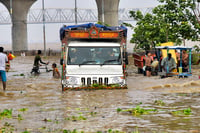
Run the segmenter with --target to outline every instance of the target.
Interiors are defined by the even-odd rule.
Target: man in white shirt
[[[6,79],[7,81],[6,77],[6,73],[5,69],[6,65],[6,62],[8,62],[8,59],[6,54],[4,53],[3,52],[4,48],[2,47],[0,47],[0,74],[2,81],[3,85],[3,89],[5,92],[6,88]]]
[[[176,63],[174,59],[171,54],[172,53],[168,53],[168,56],[163,59],[161,63],[161,66],[165,72],[172,72],[174,68],[175,70],[176,68]]]

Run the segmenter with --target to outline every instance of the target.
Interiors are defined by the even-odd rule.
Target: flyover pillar
[[[104,20],[104,23],[109,25],[112,26],[118,26],[118,12],[119,4],[120,0],[96,0],[98,11],[98,21],[103,22]]]
[[[28,50],[27,27],[27,15],[29,10],[31,6],[36,0],[0,0],[0,2],[1,2],[6,6],[10,13],[12,22],[12,50],[17,52],[18,51],[24,51]],[[12,6],[12,11],[11,9]],[[13,5],[10,5],[11,4]]]

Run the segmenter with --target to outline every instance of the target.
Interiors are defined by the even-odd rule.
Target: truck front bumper
[[[78,88],[76,87],[80,88],[80,87],[84,88],[88,87],[86,88],[97,86],[101,86],[100,88],[104,87],[106,89],[105,87],[107,86],[108,87],[116,87],[116,88],[118,87],[125,88],[123,87],[127,88],[126,81],[123,76],[119,75],[111,76],[95,76],[89,75],[87,76],[66,76],[62,81],[62,86],[65,88]]]

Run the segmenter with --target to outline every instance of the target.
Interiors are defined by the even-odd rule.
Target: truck
[[[60,63],[62,67],[61,78],[62,90],[74,89],[97,89],[101,88],[105,89],[106,87],[110,89],[113,88],[127,88],[126,79],[126,66],[128,63],[128,55],[126,51],[127,28],[123,26],[110,27],[98,24],[89,23],[85,24],[65,26],[61,27],[60,32],[61,48],[61,58]]]

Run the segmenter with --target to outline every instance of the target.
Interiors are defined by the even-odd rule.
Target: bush
[[[197,62],[200,58],[200,53],[192,53],[192,63],[193,65],[197,63]]]

